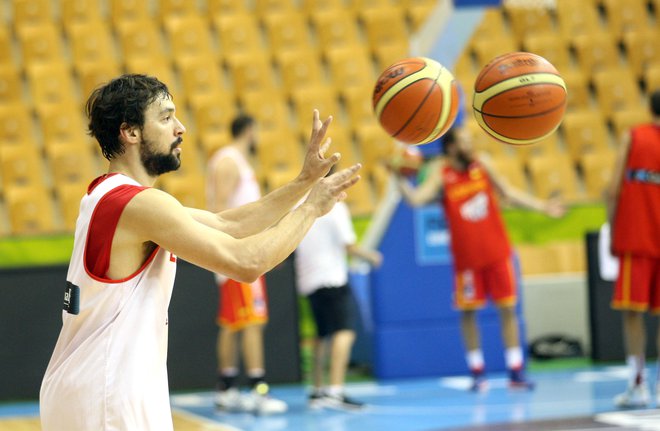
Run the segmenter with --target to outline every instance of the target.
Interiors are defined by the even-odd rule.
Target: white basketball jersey
[[[103,279],[89,273],[85,265],[85,252],[88,228],[100,199],[114,188],[123,185],[140,185],[128,177],[118,174],[106,178],[82,198],[76,228],[73,252],[67,276],[67,287],[64,300],[63,325],[41,386],[40,397],[40,412],[43,431],[140,430],[168,431],[173,429],[169,400],[168,381],[166,364],[168,328],[168,309],[176,272],[176,257],[158,247],[140,269],[130,277],[120,280]]]
[[[230,158],[236,163],[239,173],[240,179],[235,191],[228,202],[228,208],[234,208],[257,200],[261,197],[259,185],[253,169],[243,155],[234,147],[228,146],[218,150],[212,157],[208,164],[207,199],[209,209],[212,211],[217,211],[216,194],[216,184],[223,179],[216,177],[214,169],[220,159],[226,158]]]

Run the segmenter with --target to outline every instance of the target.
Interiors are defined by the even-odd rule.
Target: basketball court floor
[[[507,389],[505,376],[501,374],[491,376],[489,391],[477,394],[466,391],[470,380],[466,377],[416,379],[348,384],[349,395],[370,404],[364,412],[313,411],[306,407],[306,388],[300,385],[274,386],[273,395],[288,402],[290,409],[287,414],[275,416],[256,416],[249,414],[229,414],[215,411],[212,402],[213,392],[178,393],[171,395],[176,431],[285,431],[432,431],[437,430],[472,431],[597,431],[601,430],[660,431],[660,410],[653,408],[638,410],[616,411],[611,399],[626,386],[626,370],[621,366],[600,366],[575,369],[536,371],[529,374],[538,384],[533,392],[518,392]],[[0,404],[0,431],[38,430],[38,407],[35,402]],[[652,369],[648,375],[654,380],[656,370]]]

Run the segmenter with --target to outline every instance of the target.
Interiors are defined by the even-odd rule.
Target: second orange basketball
[[[375,114],[381,125],[389,135],[402,142],[409,144],[424,144],[438,139],[450,128],[456,118],[458,110],[458,91],[453,75],[437,61],[422,57],[414,57],[400,60],[390,66],[379,76],[374,89],[372,101]]]
[[[482,70],[475,81],[473,103],[474,114],[481,127],[490,135],[498,140],[509,144],[520,145],[532,144],[553,133],[562,120],[566,107],[566,86],[558,71],[552,64],[542,57],[532,53],[522,52],[514,52],[497,57],[487,64]]]

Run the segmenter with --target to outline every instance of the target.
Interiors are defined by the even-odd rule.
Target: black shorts
[[[308,296],[311,308],[317,328],[317,337],[323,338],[333,334],[341,330],[353,329],[354,317],[354,304],[352,295],[348,285],[344,285],[340,287],[324,287],[317,290]]]

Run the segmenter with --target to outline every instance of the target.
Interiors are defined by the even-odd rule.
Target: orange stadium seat
[[[561,75],[567,87],[567,111],[572,111],[586,109],[591,105],[591,99],[588,79],[582,71],[578,69],[570,69],[566,71],[561,71]]]
[[[615,161],[615,153],[612,149],[584,155],[580,161],[584,179],[585,189],[588,198],[594,201],[602,201],[604,197],[604,193],[610,183]]]
[[[22,80],[19,74],[19,72],[13,64],[4,64],[0,63],[0,105],[16,103],[21,102],[23,97]]]
[[[53,18],[52,11],[52,1],[48,0],[12,0],[13,8],[13,23],[18,31],[25,27],[32,26],[38,26],[52,22]]]
[[[113,26],[121,32],[123,26],[128,25],[134,22],[142,22],[151,20],[152,15],[150,8],[151,2],[130,0],[110,0],[110,17]]]
[[[351,134],[348,128],[341,124],[333,123],[327,135],[332,139],[331,147],[331,151],[341,152],[341,158],[338,164],[339,169],[348,167],[360,161],[357,156],[358,156]],[[303,135],[306,139],[308,132]]]
[[[45,189],[37,187],[8,187],[5,193],[12,234],[37,234],[50,233],[56,230],[54,219],[54,211],[52,199],[50,195]]]
[[[10,145],[31,146],[35,145],[32,133],[33,129],[31,115],[26,106],[20,102],[6,103],[0,104],[0,147]]]
[[[191,16],[182,17],[168,27],[167,32],[169,42],[171,50],[171,56],[175,64],[178,66],[192,58],[204,58],[214,60],[218,58],[211,43],[211,37],[208,24],[201,16],[195,15]]]
[[[551,15],[548,8],[542,7],[519,6],[515,5],[507,7],[505,3],[504,10],[508,17],[513,34],[519,42],[525,41],[529,36],[538,35],[554,35],[554,28]]]
[[[267,191],[271,191],[280,187],[286,184],[294,179],[298,175],[299,171],[298,167],[290,166],[286,166],[265,173],[265,183],[264,187]]]
[[[270,19],[266,20],[266,32],[272,53],[276,56],[280,53],[287,51],[299,51],[311,49],[309,28],[302,14],[297,12],[286,14],[281,14],[273,15]]]
[[[297,88],[308,86],[319,86],[326,82],[325,76],[322,63],[317,52],[313,50],[302,50],[300,51],[289,51],[277,54],[276,64],[277,63],[284,91],[289,95]]]
[[[535,195],[542,199],[547,199],[553,197],[558,197],[567,202],[573,202],[577,201],[581,198],[578,188],[578,180],[571,160],[567,155],[557,154],[559,155],[534,158],[530,159],[528,164],[532,187]]]
[[[610,148],[609,138],[604,119],[599,111],[588,110],[567,113],[560,127],[561,131],[563,132],[564,142],[570,156],[574,161],[578,161],[584,154],[601,151]]]
[[[575,7],[575,0],[556,0],[556,15],[559,31],[562,37],[566,40],[572,40],[575,36],[592,34],[602,31],[602,26],[600,25],[598,13],[596,5],[587,2],[579,7]]]
[[[627,61],[633,71],[638,78],[642,77],[647,67],[654,63],[660,64],[660,48],[657,43],[660,39],[660,28],[655,29],[639,29],[627,31],[623,36],[623,44],[625,48]]]
[[[633,74],[629,69],[620,68],[618,69],[606,69],[596,72],[593,77],[596,99],[599,108],[604,114],[608,120],[612,117],[613,113],[619,111],[634,108],[638,106],[642,103],[642,98],[635,78]]]
[[[104,22],[99,22],[82,23],[71,26],[69,42],[72,53],[74,67],[78,71],[90,64],[117,64],[117,56],[114,49],[114,44],[110,30]]]
[[[472,144],[475,151],[479,153],[483,152],[488,154],[489,156],[494,157],[507,156],[508,145],[502,143],[494,139],[481,128],[475,119],[471,118],[465,120],[464,126],[471,131]]]
[[[38,113],[54,105],[74,105],[79,102],[79,98],[74,88],[74,82],[68,63],[52,63],[50,64],[34,65],[28,71],[28,81],[30,85],[33,103]]]
[[[58,29],[52,22],[42,24],[24,27],[18,32],[19,39],[24,66],[29,67],[35,65],[45,63],[59,62],[63,61],[63,45],[61,35]]]
[[[573,39],[573,43],[578,64],[584,73],[589,76],[593,73],[603,69],[618,67],[620,64],[618,50],[610,34],[602,31],[597,33],[593,33],[578,35]]]
[[[0,163],[3,185],[5,190],[11,187],[24,187],[33,186],[44,187],[44,180],[42,159],[34,146],[26,146],[4,145],[0,147]]]
[[[567,71],[572,67],[569,48],[563,39],[558,39],[554,33],[543,33],[541,34],[533,34],[526,37],[523,41],[523,45],[525,50],[542,56],[555,66],[560,73]]]
[[[637,31],[645,28],[649,28],[650,17],[647,11],[647,0],[600,0],[603,6],[605,11],[607,25],[609,32],[619,39],[629,31]]]
[[[125,62],[134,58],[138,59],[146,56],[163,55],[164,51],[161,35],[159,29],[152,19],[147,18],[143,20],[137,19],[125,22],[119,29],[118,34],[119,45]]]

